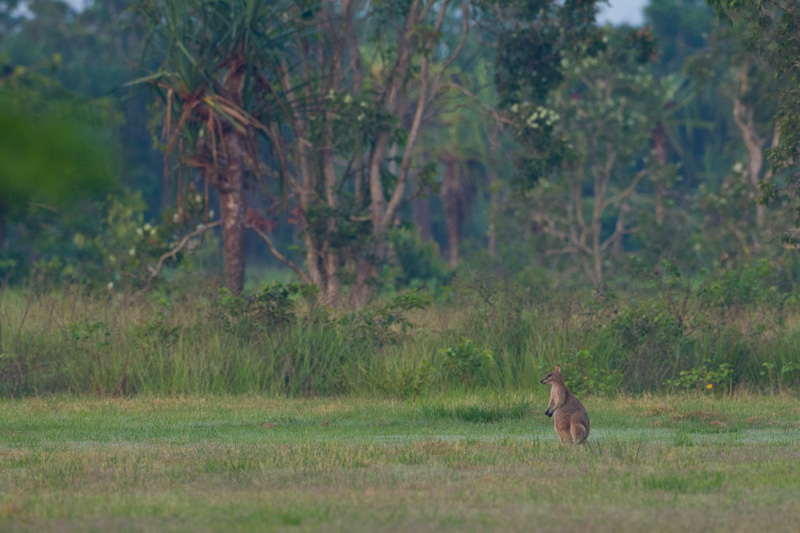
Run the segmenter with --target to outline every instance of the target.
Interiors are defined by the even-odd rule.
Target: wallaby
[[[584,443],[589,434],[590,426],[588,414],[584,407],[566,386],[562,377],[560,366],[556,366],[555,370],[549,373],[541,380],[541,384],[549,384],[551,388],[550,401],[545,414],[554,418],[554,425],[561,442],[576,443]]]

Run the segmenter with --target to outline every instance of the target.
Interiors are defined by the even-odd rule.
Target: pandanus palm
[[[197,169],[203,178],[207,210],[209,184],[219,192],[227,288],[234,293],[241,292],[244,277],[245,183],[249,176],[258,177],[260,165],[257,146],[259,134],[266,134],[270,119],[270,102],[276,98],[266,71],[284,54],[293,26],[287,23],[290,2],[263,0],[140,0],[133,8],[147,20],[149,30],[148,53],[142,64],[159,63],[158,71],[137,81],[150,83],[164,103],[163,132],[166,182],[169,162],[176,155],[180,163]],[[181,213],[180,196],[186,186],[178,172],[178,212]]]

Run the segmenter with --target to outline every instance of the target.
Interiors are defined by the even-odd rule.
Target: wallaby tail
[[[577,444],[581,444],[585,442],[588,436],[589,432],[588,425],[584,425],[584,422],[571,422],[570,431],[573,443]]]

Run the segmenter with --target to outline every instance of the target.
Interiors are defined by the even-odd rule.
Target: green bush
[[[439,253],[437,245],[433,242],[423,243],[420,238],[416,228],[410,225],[404,225],[390,229],[387,234],[387,240],[394,254],[394,260],[392,265],[386,268],[382,275],[384,283],[391,284],[395,289],[416,288],[425,288],[432,291],[436,291],[449,283],[454,274]]]
[[[344,314],[338,321],[338,325],[352,331],[355,337],[374,346],[382,346],[400,341],[413,325],[406,315],[407,312],[416,309],[424,309],[430,305],[431,300],[428,294],[417,289],[411,289],[401,293],[385,303],[376,303],[359,310]]]
[[[233,295],[227,288],[220,289],[218,300],[212,311],[212,316],[222,324],[224,328],[234,334],[241,335],[249,335],[254,332],[263,333],[275,331],[289,325],[296,320],[294,297],[302,293],[305,289],[301,285],[272,282],[255,291],[246,291],[237,296]]]
[[[434,373],[433,364],[431,359],[425,359],[421,364],[388,372],[386,376],[377,379],[376,388],[385,393],[400,398],[419,397],[425,388],[429,385]]]
[[[624,376],[624,381],[631,389],[636,391],[657,389],[661,386],[679,361],[693,350],[693,340],[686,336],[684,324],[660,302],[636,301],[630,304],[630,308],[622,310],[610,321],[599,325],[598,329],[590,336],[594,347],[592,353],[606,362],[599,361],[595,364],[611,375],[618,373]]]
[[[445,379],[458,380],[467,390],[476,385],[485,385],[491,382],[496,370],[496,365],[492,354],[487,350],[479,348],[474,342],[464,337],[457,346],[450,346],[439,350],[442,357],[441,368]]]
[[[563,358],[563,376],[566,384],[575,394],[582,395],[598,394],[605,395],[613,395],[619,392],[622,388],[624,377],[618,370],[610,370],[601,366],[595,359],[592,352],[588,350],[580,350]]]
[[[709,370],[705,364],[690,369],[679,372],[679,376],[675,379],[667,380],[666,384],[677,389],[692,390],[699,392],[719,392],[721,389],[730,391],[733,368],[730,364],[723,363],[718,366],[716,370]]]

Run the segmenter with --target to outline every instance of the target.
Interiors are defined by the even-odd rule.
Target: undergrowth
[[[685,390],[708,395],[729,394],[739,387],[770,392],[800,390],[800,356],[795,348],[800,340],[800,309],[790,292],[770,289],[769,272],[759,265],[747,272],[748,287],[727,271],[702,273],[701,278],[686,280],[668,264],[663,264],[655,279],[646,279],[621,291],[598,294],[579,290],[560,291],[540,284],[527,286],[525,281],[476,276],[455,280],[447,299],[436,300],[421,290],[411,290],[379,299],[362,309],[335,309],[318,306],[315,290],[299,285],[271,283],[238,296],[206,289],[140,297],[119,293],[97,294],[66,286],[60,289],[2,288],[0,295],[0,397],[17,397],[60,392],[106,396],[146,393],[169,395],[253,392],[290,397],[363,393],[403,398],[439,392],[480,389],[527,390],[538,386],[542,375],[560,363],[569,386],[578,396]],[[474,414],[477,419],[501,416]]]

